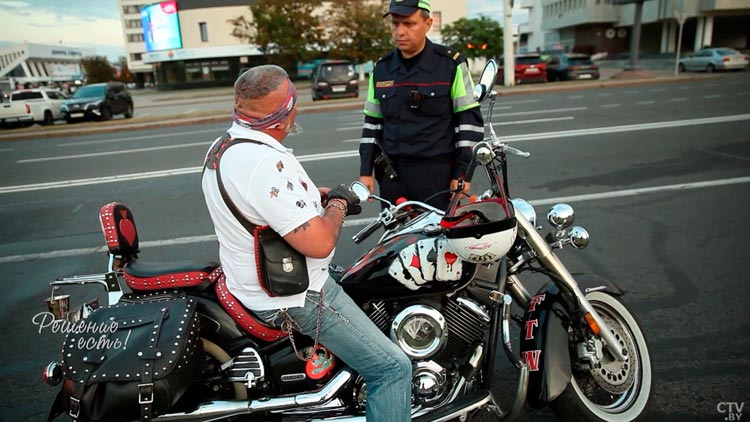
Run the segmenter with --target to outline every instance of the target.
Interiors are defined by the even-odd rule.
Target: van
[[[314,68],[311,75],[311,95],[313,101],[332,98],[351,97],[355,98],[359,96],[359,90],[358,77],[354,66],[351,62],[343,60],[327,60],[317,64]]]

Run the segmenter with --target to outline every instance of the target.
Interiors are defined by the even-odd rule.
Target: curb
[[[173,127],[177,126],[229,122],[231,117],[226,113],[220,114],[186,118],[180,118],[176,116],[166,116],[158,121],[137,122],[137,118],[133,119],[128,123],[115,123],[93,127],[52,129],[44,128],[37,128],[17,129],[23,132],[6,133],[0,134],[0,142],[50,137],[57,137],[76,136],[144,129]],[[710,79],[721,79],[722,75],[692,75],[686,76],[657,77],[650,79],[610,79],[593,82],[582,82],[578,81],[564,82],[555,82],[554,85],[546,84],[513,87],[496,89],[499,97],[518,95],[526,95],[550,92],[563,92],[638,85],[649,85],[661,83],[672,83],[686,81],[698,81]],[[363,100],[330,100],[333,102],[324,105],[300,104],[297,113],[301,114],[348,110],[362,108]]]

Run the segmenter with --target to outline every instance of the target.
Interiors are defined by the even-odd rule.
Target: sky
[[[26,41],[47,44],[59,44],[94,48],[97,55],[106,56],[112,62],[116,62],[120,56],[125,56],[123,34],[117,0],[0,0],[0,48],[8,45]],[[502,22],[502,0],[467,0],[468,6],[467,18],[475,18],[482,14]],[[514,23],[520,23],[523,19],[523,12],[514,10]]]

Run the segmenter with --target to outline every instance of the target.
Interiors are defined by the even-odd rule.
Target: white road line
[[[360,122],[360,124],[355,126],[350,126],[340,127],[336,128],[336,131],[342,131],[357,130],[361,130],[363,126]]]
[[[602,97],[610,96],[613,94],[611,93],[600,93],[598,94],[597,95],[597,96]]]
[[[750,91],[743,91],[745,92],[740,92],[736,94],[739,96],[743,96],[750,95]]]
[[[624,92],[624,94],[631,95],[638,94],[641,92],[636,90],[637,91],[628,91]]]
[[[750,114],[728,116],[637,124],[550,132],[517,135],[499,138],[505,142],[512,142],[529,141],[614,133],[679,127],[733,122],[750,120]],[[0,194],[13,193],[80,186],[125,181],[198,173],[202,171],[202,167],[190,167],[186,168],[93,178],[61,181],[22,185],[0,187]],[[358,157],[358,150],[352,150],[330,153],[316,154],[298,157],[300,162],[352,157]],[[350,141],[357,143],[359,139]]]
[[[171,149],[192,147],[197,146],[204,146],[208,147],[211,143],[211,139],[203,142],[153,147],[139,148],[125,150],[83,154],[37,158],[29,159],[17,160],[18,164],[27,163],[71,159],[75,159],[92,157],[114,155],[124,154]]]
[[[361,138],[355,138],[353,139],[349,139],[341,141],[343,143],[359,143],[361,140]]]
[[[682,86],[678,89],[683,90],[688,90],[693,88],[689,86],[688,86]]]
[[[662,92],[666,90],[666,88],[656,88],[651,90],[653,92]]]
[[[583,111],[589,109],[586,107],[574,107],[570,108],[553,109],[543,110],[529,111],[523,112],[503,113],[502,116],[497,116],[500,117],[515,116],[536,114],[557,113],[573,111]]]
[[[640,188],[580,195],[532,200],[528,201],[535,206],[543,206],[562,202],[567,203],[583,202],[607,199],[637,196],[647,194],[674,191],[679,191],[750,183],[750,176],[734,178],[679,184]],[[30,261],[33,260],[80,256],[104,253],[107,249],[106,244],[98,247],[80,248],[0,257],[0,264]],[[215,242],[217,239],[215,235],[203,235],[151,241],[140,241],[140,248],[152,248],[208,242]],[[363,226],[373,220],[369,218],[344,221],[344,227]]]
[[[198,110],[195,109],[189,109],[181,113],[183,114],[187,114],[192,113]]]
[[[507,105],[525,104],[534,103],[538,103],[542,101],[541,99],[533,99],[529,100],[509,101],[499,101],[498,104]]]
[[[567,98],[572,99],[581,99],[585,97],[582,95],[576,95],[574,96],[570,96]]]
[[[184,135],[189,135],[203,133],[216,133],[218,138],[223,133],[221,130],[213,129],[205,129],[203,130],[198,130],[187,132],[175,132],[160,134],[128,137],[103,140],[97,140],[74,142],[58,144],[57,147],[81,146],[88,145],[110,143],[135,140],[148,139],[163,138],[165,137],[180,138]]]
[[[672,102],[678,102],[687,101],[687,98],[681,97],[677,98],[673,98],[668,101]]]
[[[706,118],[661,122],[593,128],[532,134],[528,134],[505,137],[500,137],[500,140],[506,142],[512,142],[530,140],[552,139],[587,135],[606,134],[644,130],[669,128],[689,126],[750,120],[750,114],[741,114],[743,115],[723,116],[710,118]]]
[[[13,151],[13,148],[0,148],[0,152],[8,152]]]
[[[529,124],[536,123],[548,122],[557,121],[571,120],[576,119],[572,116],[564,116],[566,117],[550,118],[538,119],[524,120],[507,122],[503,122],[493,123],[494,126],[511,125]]]
[[[704,98],[707,99],[713,99],[720,98],[724,95],[718,94],[713,94],[709,95],[705,95]]]
[[[603,108],[614,108],[619,107],[622,105],[620,104],[607,104],[600,106]]]
[[[650,101],[641,101],[634,103],[637,105],[648,105],[653,104],[656,102],[654,101],[648,100]]]

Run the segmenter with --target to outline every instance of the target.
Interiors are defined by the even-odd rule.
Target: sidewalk
[[[106,122],[94,122],[78,123],[73,125],[63,124],[51,126],[40,126],[36,125],[26,128],[4,130],[0,132],[0,142],[58,136],[75,136],[155,128],[171,127],[185,125],[230,122],[230,117],[226,111],[214,110],[182,115],[117,119]],[[606,62],[600,62],[600,80],[574,81],[520,85],[512,87],[494,86],[499,96],[522,95],[546,92],[558,92],[626,86],[721,78],[720,74],[685,73],[674,77],[674,71],[661,62],[645,64],[643,72],[631,72],[627,75],[622,74],[625,62],[620,61]],[[230,100],[233,92],[232,87],[221,87],[195,90],[161,92],[157,91],[133,92],[135,110],[141,108]],[[298,110],[299,114],[362,108],[364,99],[362,94],[359,98],[321,101],[299,101]],[[299,81],[298,90],[309,89],[309,81]],[[361,86],[360,92],[366,92],[366,80]]]

